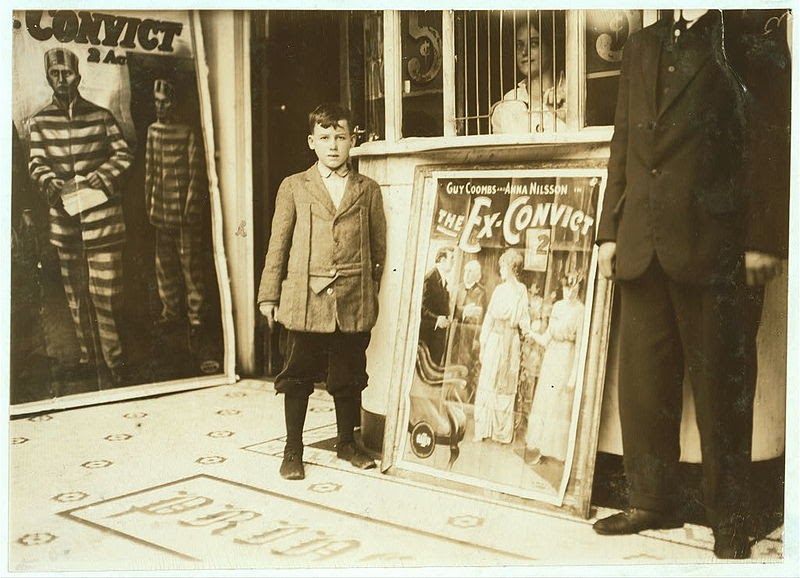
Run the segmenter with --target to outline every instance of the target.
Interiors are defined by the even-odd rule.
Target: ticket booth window
[[[492,11],[456,11],[454,15],[455,57],[455,118],[457,135],[472,135],[544,132],[552,133],[566,130],[566,105],[565,11],[533,10],[512,11],[496,10]]]
[[[510,142],[515,134],[523,141],[552,142],[583,140],[608,140],[613,123],[623,49],[630,35],[657,20],[657,10],[490,10],[400,11],[390,10],[364,13],[358,35],[351,36],[349,52],[351,77],[363,75],[364,95],[350,104],[363,120],[359,144],[374,141],[396,143],[410,137],[444,138],[438,146],[459,146],[470,141],[479,146],[491,142]],[[426,146],[422,140],[411,146]]]

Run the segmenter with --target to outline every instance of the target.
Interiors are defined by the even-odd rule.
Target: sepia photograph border
[[[798,506],[800,462],[798,458],[800,391],[797,387],[788,387],[786,392],[785,455],[785,529],[783,535],[784,552],[781,560],[770,563],[695,563],[689,564],[657,562],[644,560],[620,562],[614,565],[576,566],[574,561],[566,560],[559,566],[474,568],[457,567],[423,568],[383,568],[379,570],[360,568],[284,570],[266,568],[243,570],[208,569],[201,571],[178,571],[172,570],[92,572],[88,575],[104,576],[189,576],[202,575],[225,576],[373,576],[379,573],[385,576],[463,576],[471,575],[556,576],[672,576],[698,575],[721,576],[796,576],[800,553],[800,519]],[[788,295],[800,296],[800,264],[797,238],[800,210],[800,201],[797,194],[798,171],[800,156],[794,136],[792,142],[792,190],[790,220],[792,231],[789,250],[788,273]],[[223,327],[225,338],[224,372],[229,384],[236,381],[234,362],[232,305],[226,276],[219,279],[223,314]],[[395,4],[355,1],[337,6],[299,0],[279,8],[301,10],[346,9],[431,9],[430,3],[404,1]],[[248,2],[227,6],[202,0],[187,2],[183,0],[163,9],[186,9],[192,12],[192,22],[202,48],[202,36],[199,26],[199,11],[222,10],[262,10],[271,8],[262,3]],[[144,389],[151,386],[136,386],[124,391],[106,393],[109,397],[93,403],[103,403],[147,395],[155,395],[207,386],[166,382],[152,386],[155,392],[150,394],[144,393]],[[797,298],[789,298],[786,314],[788,351],[800,351],[800,320]],[[214,247],[215,255],[223,255],[219,191],[216,187],[218,175],[211,176],[213,189],[211,193]],[[671,4],[620,0],[605,4],[590,0],[570,7],[576,10],[592,8],[602,9],[621,8],[670,8]],[[797,3],[787,2],[728,0],[712,3],[711,7],[764,9],[782,7],[798,8]],[[208,67],[204,56],[201,63],[198,55],[198,79],[204,123],[211,120],[211,104],[208,91]],[[383,469],[414,484],[408,472],[398,468],[393,458],[396,454],[395,440],[387,437],[384,441]],[[7,481],[9,476],[9,424],[0,437],[0,472]],[[153,4],[135,5],[129,1],[121,2],[117,0],[106,4],[88,3],[89,9],[159,9]],[[488,502],[501,503],[498,495],[476,495],[473,488],[455,486],[451,488],[439,487],[440,491],[458,493]],[[9,79],[11,67],[10,59],[2,61],[6,76],[0,83],[0,100],[10,109],[11,92]],[[9,539],[7,522],[0,529],[0,540],[5,546],[0,554],[0,576],[8,571]],[[789,46],[794,49],[792,102],[796,104],[800,91],[796,55],[800,42],[796,33]],[[800,356],[790,354],[786,362],[788,386],[796,381],[800,373]],[[475,8],[523,7],[521,3],[491,3],[487,5],[460,2],[445,4],[442,8],[466,7]],[[9,200],[7,196],[1,199],[0,230],[8,232]],[[5,136],[0,142],[0,149],[9,175],[11,144]],[[204,134],[209,166],[215,161],[213,132]],[[402,387],[392,387],[387,406],[398,408],[402,394]],[[394,351],[392,359],[387,359],[395,369],[401,367],[406,357],[406,351]],[[11,416],[15,415],[15,406],[9,406],[8,388],[0,394],[0,403]],[[59,402],[76,401],[69,405],[49,406],[45,409],[64,409],[85,404],[76,397],[62,398]],[[35,573],[53,577],[87,575],[83,572],[58,571]],[[7,54],[11,54],[10,27],[7,26],[0,36]],[[0,516],[8,520],[9,507],[7,486],[4,500],[0,500]],[[0,276],[4,279],[8,290],[9,260],[0,260]],[[411,313],[410,300],[400,304],[400,319],[404,322]],[[521,508],[534,508],[530,501],[510,501],[506,496],[502,496],[502,504],[513,505],[518,502]],[[0,306],[0,319],[8,325],[9,301]],[[800,134],[800,122],[792,114],[791,127],[794,135]],[[549,510],[553,517],[570,515],[539,504],[538,509]],[[60,0],[48,3],[50,7],[74,8]],[[559,8],[564,6],[549,0],[541,4],[542,8]],[[591,478],[584,481],[582,491],[588,495],[591,491]],[[387,428],[392,421],[396,430],[398,415],[387,415]],[[26,0],[13,5],[19,9],[34,7]],[[0,366],[8,377],[8,358],[6,354]],[[216,261],[218,272],[229,269],[228,263]],[[419,222],[413,222],[408,234],[418,233]],[[415,177],[415,203],[411,209],[416,211],[419,198]],[[588,448],[597,445],[597,431],[594,438],[586,442]],[[611,312],[609,307],[604,313],[603,323],[608,324]],[[599,410],[603,398],[598,395],[594,412]],[[611,300],[612,287],[608,283],[606,298]],[[405,259],[413,261],[419,256],[408,254]],[[8,330],[1,341],[8,346]],[[599,286],[595,291],[595,302],[600,298]],[[605,366],[598,368],[601,373],[605,371]],[[608,346],[606,334],[604,348]],[[398,324],[398,334],[403,328]],[[432,169],[420,167],[423,171]],[[695,6],[703,5],[694,1]]]

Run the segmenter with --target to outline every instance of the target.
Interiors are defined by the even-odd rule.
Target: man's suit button
[[[676,69],[675,66],[671,65],[667,67],[668,72],[675,72]]]
[[[659,174],[659,170],[655,168],[654,168],[650,170],[652,176],[656,176]]]
[[[329,287],[330,288],[327,288],[326,292],[328,295],[332,295],[333,293],[333,288]]]

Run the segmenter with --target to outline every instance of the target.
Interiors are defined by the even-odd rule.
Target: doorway
[[[278,187],[286,176],[307,169],[316,159],[307,144],[307,115],[321,102],[342,100],[340,76],[341,29],[347,18],[347,11],[289,11],[255,11],[251,13],[252,47],[251,71],[252,87],[253,143],[255,285],[258,289],[268,243]],[[264,319],[259,316],[256,329],[257,366],[265,376],[274,377],[282,366],[281,343],[284,332],[282,328],[270,332]]]

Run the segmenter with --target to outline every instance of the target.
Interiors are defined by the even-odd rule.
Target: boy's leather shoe
[[[723,525],[713,529],[714,539],[714,553],[717,558],[722,559],[746,559],[750,557],[751,553],[751,547],[749,535],[742,525]]]
[[[354,466],[360,469],[368,469],[375,468],[376,464],[373,459],[359,448],[355,442],[350,441],[337,444],[337,457],[350,462]]]
[[[284,454],[283,460],[280,467],[280,474],[284,479],[291,480],[301,480],[305,478],[305,474],[302,459],[302,454],[292,451],[286,451]]]
[[[594,522],[593,528],[596,533],[604,535],[617,535],[634,534],[644,530],[653,529],[663,529],[678,528],[683,526],[683,522],[670,518],[659,512],[636,508],[632,508]]]

